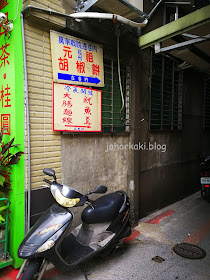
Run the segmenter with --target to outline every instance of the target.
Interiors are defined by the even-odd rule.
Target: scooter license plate
[[[210,177],[201,177],[201,184],[210,184]]]

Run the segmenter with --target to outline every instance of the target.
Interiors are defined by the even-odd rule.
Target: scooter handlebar
[[[50,181],[44,178],[43,181],[49,184],[50,185],[54,184]]]

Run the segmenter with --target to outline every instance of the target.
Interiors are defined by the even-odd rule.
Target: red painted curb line
[[[141,234],[140,233],[138,230],[132,229],[132,232],[130,236],[125,238],[124,240],[124,244],[125,243],[129,242],[134,239]]]
[[[18,270],[14,269],[14,268],[10,266],[5,268],[4,268],[0,270],[0,280],[16,280],[16,277],[18,273]]]
[[[207,222],[203,224],[199,227],[182,241],[184,243],[189,243],[195,245],[199,244],[204,238],[210,234],[210,220],[207,221]]]
[[[151,219],[147,221],[146,222],[146,223],[153,224],[159,224],[162,219],[166,217],[170,216],[176,212],[172,210],[168,210],[164,212]]]
[[[0,270],[0,280],[16,280],[16,277],[18,273],[18,270],[15,269],[11,266],[4,268]],[[48,279],[50,279],[52,276],[60,274],[60,271],[58,269],[54,268],[51,269],[46,272],[45,272],[44,276]]]

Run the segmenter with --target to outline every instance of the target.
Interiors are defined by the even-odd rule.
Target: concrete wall
[[[145,216],[148,213],[160,208],[189,194],[199,189],[199,157],[203,152],[209,149],[203,145],[207,140],[208,135],[203,132],[203,101],[204,91],[203,74],[192,69],[184,70],[183,107],[183,131],[159,132],[149,131],[149,125],[148,120],[150,103],[149,102],[148,80],[149,68],[148,51],[143,51],[142,56],[141,89],[141,100],[142,104],[141,117],[145,119],[140,124],[140,142],[148,142],[166,145],[166,152],[156,151],[140,151],[140,165],[139,174],[140,178],[139,203],[139,217]]]
[[[71,135],[62,135],[62,178],[64,183],[74,186],[83,192],[94,188],[95,186],[100,184],[105,185],[109,188],[109,191],[116,191],[120,189],[127,191],[128,181],[127,176],[129,169],[129,155],[128,151],[112,150],[107,152],[107,145],[126,145],[130,140],[130,136],[103,136],[97,135],[93,136]]]

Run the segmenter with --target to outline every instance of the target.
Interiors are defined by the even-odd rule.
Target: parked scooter
[[[41,280],[47,266],[51,262],[57,269],[68,271],[71,267],[81,263],[94,256],[99,254],[105,256],[113,250],[123,244],[124,238],[131,234],[131,229],[129,221],[129,216],[130,206],[129,199],[125,192],[119,191],[102,196],[93,201],[88,198],[92,193],[103,194],[107,192],[107,187],[100,185],[93,190],[84,195],[68,186],[57,183],[54,170],[46,168],[42,171],[47,175],[53,177],[54,181],[44,180],[50,187],[51,192],[57,203],[50,207],[35,224],[26,235],[19,248],[18,252],[18,256],[25,260],[18,273],[17,279],[26,280],[36,279]],[[82,223],[73,229],[71,227],[73,219],[73,215],[67,208],[83,206],[85,203],[89,205],[83,211],[81,215]]]
[[[207,156],[204,160],[200,165],[201,170],[200,172],[201,180],[200,178],[201,186],[201,194],[209,203],[210,201],[210,156]]]

